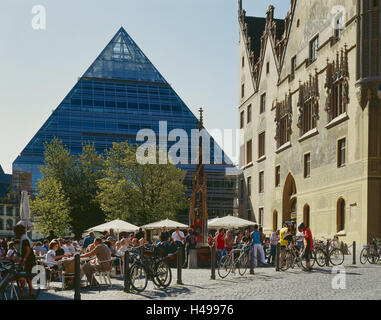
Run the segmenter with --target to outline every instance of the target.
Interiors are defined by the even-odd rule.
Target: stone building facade
[[[294,219],[298,223],[303,221],[309,225],[315,237],[321,238],[341,234],[344,242],[357,241],[364,244],[372,237],[381,237],[381,28],[381,0],[291,0],[289,12],[284,20],[274,19],[274,7],[270,6],[265,18],[248,17],[240,0],[239,9],[240,40],[239,45],[239,123],[243,137],[240,148],[240,166],[243,172],[240,184],[240,199],[239,210],[242,217],[254,220],[269,230],[280,229],[282,222]]]
[[[10,189],[12,179],[12,175],[4,173],[4,172],[0,164],[0,238],[7,237],[13,237],[13,228],[15,224],[19,221],[19,216],[17,208],[17,203],[15,199],[11,196]]]

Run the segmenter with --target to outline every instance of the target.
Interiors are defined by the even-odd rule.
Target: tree
[[[131,146],[126,142],[114,143],[112,148],[106,152],[104,178],[98,181],[99,190],[98,197],[101,207],[106,214],[106,219],[111,220],[117,218],[123,219],[138,225],[144,224],[167,218],[172,218],[182,209],[186,207],[186,200],[184,194],[186,189],[182,183],[183,175],[181,171],[171,164],[140,164],[136,159],[136,148]],[[159,154],[157,150],[156,154],[158,159]]]
[[[97,191],[97,180],[102,178],[104,161],[103,157],[96,152],[94,145],[89,143],[82,146],[82,153],[77,156],[72,155],[66,146],[59,140],[55,138],[45,145],[44,159],[44,166],[41,167],[42,178],[38,187],[39,188],[37,199],[43,199],[46,207],[50,208],[55,203],[53,198],[44,196],[40,187],[44,187],[50,184],[57,183],[63,198],[67,200],[69,204],[69,212],[71,231],[74,232],[76,238],[79,238],[85,229],[104,222],[104,215],[96,199]],[[42,210],[41,208],[33,207],[37,210]],[[47,207],[46,203],[52,201]],[[42,204],[41,202],[34,205]]]
[[[104,158],[97,153],[93,144],[87,144],[83,145],[82,152],[74,161],[74,165],[69,178],[69,184],[66,192],[69,197],[72,209],[71,216],[74,223],[72,225],[72,230],[78,238],[84,231],[90,227],[103,223],[105,218],[104,214],[96,198],[98,187],[97,181],[103,177]]]
[[[42,234],[48,234],[49,230],[53,230],[56,235],[61,236],[67,235],[71,226],[71,220],[70,215],[71,209],[68,200],[65,195],[61,183],[52,177],[48,177],[41,180],[37,183],[39,189],[39,193],[35,199],[36,200],[31,201],[31,210],[35,219],[35,226],[37,231]]]

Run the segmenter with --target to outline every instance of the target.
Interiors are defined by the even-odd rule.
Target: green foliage
[[[55,224],[55,216],[49,217],[46,211],[48,206],[42,204],[49,202],[53,205],[53,199],[48,196],[45,191],[49,184],[58,183],[63,197],[68,200],[71,231],[78,237],[88,228],[97,224],[104,222],[104,215],[98,203],[95,198],[97,193],[97,180],[102,178],[102,173],[104,162],[102,156],[98,155],[93,144],[84,144],[82,152],[79,156],[75,156],[71,155],[69,150],[60,141],[55,138],[50,143],[46,143],[44,155],[45,159],[44,166],[40,167],[43,177],[38,185],[39,191],[33,206],[32,214],[36,215],[44,213],[45,220],[44,221],[50,225]],[[47,222],[47,218],[52,221]]]
[[[112,220],[116,218],[123,219],[135,224],[140,225],[167,218],[174,218],[177,212],[184,208],[186,204],[184,193],[186,188],[182,183],[183,175],[181,170],[170,164],[141,164],[136,161],[136,149],[125,142],[120,144],[114,143],[112,148],[106,154],[104,174],[105,178],[98,181],[99,188],[98,199],[104,212],[107,214],[107,220]]]
[[[37,222],[38,230],[45,235],[48,230],[54,230],[57,235],[65,235],[72,231],[78,238],[87,228],[118,218],[140,225],[167,218],[174,218],[179,211],[186,207],[186,200],[184,194],[186,187],[182,184],[183,174],[181,170],[170,164],[139,164],[136,159],[136,148],[129,146],[126,142],[118,144],[114,143],[112,148],[106,151],[105,158],[97,153],[93,144],[84,144],[81,155],[73,156],[60,140],[54,139],[49,143],[45,144],[45,162],[41,170],[43,177],[38,183],[38,193],[35,200],[31,201],[31,212]]]
[[[48,234],[49,230],[53,230],[57,236],[64,236],[68,234],[71,224],[70,214],[71,210],[69,202],[64,193],[61,183],[52,177],[48,177],[41,180],[37,183],[39,190],[39,194],[34,201],[31,201],[31,210],[35,219],[35,227],[38,232],[42,234]]]

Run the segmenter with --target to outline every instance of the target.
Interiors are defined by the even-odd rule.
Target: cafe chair
[[[98,282],[100,286],[102,284],[102,280],[103,278],[103,283],[109,287],[112,287],[111,277],[112,265],[109,271],[94,271],[94,273],[92,275],[91,284],[92,284],[94,279],[97,280],[96,277],[100,278]],[[102,263],[108,262],[113,263],[115,259],[116,258],[112,258],[112,259],[102,261],[98,261],[96,265],[100,265]]]

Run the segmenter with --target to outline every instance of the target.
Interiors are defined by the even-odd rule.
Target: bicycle
[[[250,253],[252,249],[252,245],[244,244],[242,246],[237,248],[233,248],[228,254],[222,257],[220,263],[218,267],[218,274],[222,279],[227,277],[230,272],[234,273],[236,268],[238,268],[239,273],[242,277],[245,274],[250,262]],[[239,257],[235,258],[236,254]]]
[[[371,264],[374,264],[378,262],[381,258],[381,249],[380,240],[378,239],[372,239],[372,240],[369,244],[365,245],[360,254],[360,263],[364,265],[367,261]]]
[[[305,258],[305,247],[301,250],[299,250],[296,244],[296,240],[294,236],[287,247],[286,245],[285,251],[280,269],[283,271],[289,270],[290,266],[293,270],[295,266],[296,265],[305,271],[308,270],[307,266],[307,262]],[[310,264],[312,268],[315,263],[316,259],[313,251],[311,251]]]
[[[142,254],[142,249],[145,249],[151,251],[151,249],[145,246],[140,246],[131,250],[131,256],[130,256],[133,261],[132,265],[130,269],[130,282],[133,288],[134,289],[139,292],[143,292],[146,288],[148,284],[148,280],[152,280],[155,286],[164,288],[168,287],[171,283],[172,279],[172,275],[171,270],[167,262],[165,261],[166,257],[149,257]]]
[[[23,271],[19,271],[19,264],[15,263],[12,261],[0,261],[0,296],[1,300],[18,300],[22,299],[20,296],[20,292],[22,292],[21,282],[27,280],[32,280],[37,274],[31,274]],[[34,287],[34,294],[32,298],[35,300],[39,297],[40,290],[39,286],[36,290]]]
[[[316,263],[321,267],[323,267],[326,265],[327,257],[327,246],[324,242],[320,240],[316,240],[314,244],[314,246],[313,250],[315,254],[316,259]],[[333,266],[341,265],[344,261],[344,253],[341,249],[334,246],[332,246],[332,242],[329,246],[328,251],[328,258],[330,262]],[[327,244],[328,242],[330,240],[327,240]]]

